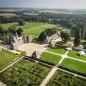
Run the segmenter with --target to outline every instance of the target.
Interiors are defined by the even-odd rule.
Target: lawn
[[[9,62],[14,60],[17,56],[17,55],[6,50],[0,50],[0,68],[1,68]]]
[[[68,55],[70,57],[77,58],[75,59],[85,60],[86,62],[86,54],[85,56],[81,56],[77,55],[77,52],[79,51],[75,51],[73,50],[69,52]]]
[[[63,48],[55,46],[56,47],[49,48],[48,51],[53,52],[59,54],[65,54],[66,52],[67,51]]]
[[[23,59],[17,63],[13,66],[4,72],[0,75],[0,80],[7,84],[9,86],[39,86],[48,73],[49,73],[50,69],[51,68],[48,68],[40,64],[33,62],[32,62],[28,60]]]
[[[13,25],[15,25],[17,29],[20,28],[22,28],[24,32],[22,33],[25,35],[32,35],[36,37],[38,37],[42,31],[43,31],[48,28],[56,27],[57,25],[45,23],[41,23],[33,22],[25,22],[25,25],[21,26],[19,26],[17,22],[13,23],[2,24],[3,27],[7,28]],[[57,29],[59,27],[58,25]],[[61,27],[60,26],[60,28],[61,28]]]
[[[62,66],[76,71],[86,74],[86,63],[74,60],[68,58],[64,59],[64,60],[61,65]]]
[[[61,57],[56,55],[45,52],[41,55],[41,59],[45,61],[46,61],[57,64],[61,59]]]
[[[18,25],[18,23],[16,22],[12,23],[1,24],[5,29],[9,28],[9,27],[14,25]]]
[[[71,74],[64,72],[58,70],[54,75],[53,77],[50,81],[47,86],[86,86],[86,80],[84,79],[82,79],[78,77],[76,77]]]

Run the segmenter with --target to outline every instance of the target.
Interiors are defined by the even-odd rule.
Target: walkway
[[[6,67],[0,71],[0,73],[1,73],[7,69],[12,66],[23,58],[23,55],[22,57],[16,60],[11,64]]]
[[[68,51],[64,54],[63,55],[55,53],[48,51],[44,51],[46,52],[57,55],[61,56],[62,58],[56,66],[52,68],[52,69],[43,81],[40,86],[46,86],[48,82],[52,77],[57,70],[61,68],[59,68],[57,67],[62,63],[65,58],[69,58],[75,60],[83,62],[86,62],[86,61],[82,60],[81,60],[67,56],[67,54],[70,52]],[[73,74],[82,78],[83,78],[83,77],[73,73],[69,72],[67,72]],[[71,43],[71,48],[73,45],[73,43]],[[64,70],[63,70],[64,72],[66,71]],[[61,70],[62,70],[63,69],[61,69]],[[86,78],[85,77],[85,79],[86,79]]]

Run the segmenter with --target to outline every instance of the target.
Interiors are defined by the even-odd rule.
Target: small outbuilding
[[[85,56],[85,52],[83,51],[79,51],[77,54],[81,56]]]
[[[71,51],[73,49],[71,47],[67,47],[66,50]]]

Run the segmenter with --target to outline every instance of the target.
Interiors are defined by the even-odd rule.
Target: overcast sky
[[[31,7],[36,8],[34,7],[39,8],[75,8],[78,9],[76,8],[82,9],[86,9],[86,0],[0,0],[0,7]]]

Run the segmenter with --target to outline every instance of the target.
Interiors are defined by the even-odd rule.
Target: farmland
[[[11,16],[16,16],[16,14],[10,13],[0,13],[0,16],[10,17]]]

